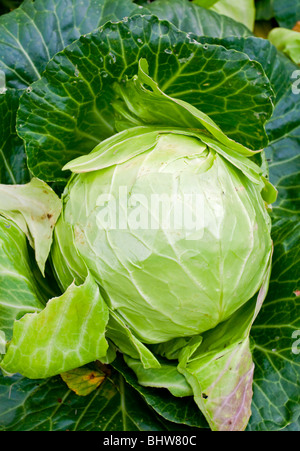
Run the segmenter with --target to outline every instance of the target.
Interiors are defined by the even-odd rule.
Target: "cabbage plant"
[[[7,84],[0,99],[2,119],[0,183],[0,261],[1,271],[0,312],[0,401],[0,430],[34,429],[75,430],[183,430],[208,428],[223,431],[297,429],[298,413],[297,392],[297,345],[288,342],[297,338],[299,319],[297,256],[298,223],[297,195],[298,135],[294,125],[299,103],[291,86],[291,75],[297,67],[266,40],[255,38],[246,24],[253,22],[254,2],[244,2],[249,11],[248,21],[238,21],[239,9],[232,11],[226,2],[198,2],[159,0],[150,3],[129,1],[67,2],[65,11],[57,0],[25,1],[20,8],[0,18],[0,48],[4,57],[0,62]],[[41,395],[47,417],[32,425],[32,416],[8,418],[7,412],[15,410],[23,392],[28,412],[39,410]],[[33,36],[43,36],[38,51],[23,42],[21,31],[29,28]],[[19,45],[11,45],[11,30],[20,26]],[[95,423],[83,420],[95,408]],[[60,33],[50,26],[50,18],[58,21]],[[73,413],[81,410],[80,419]]]

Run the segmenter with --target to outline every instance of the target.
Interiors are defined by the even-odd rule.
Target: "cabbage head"
[[[145,127],[137,127],[129,132],[123,132],[101,144],[82,165],[78,164],[73,170],[89,171],[75,175],[69,183],[64,198],[64,210],[55,230],[55,243],[52,254],[54,266],[61,284],[65,290],[75,277],[85,275],[85,266],[103,290],[110,308],[117,313],[143,343],[160,343],[179,337],[193,336],[213,328],[228,318],[254,295],[260,288],[271,255],[270,219],[261,193],[262,185],[253,183],[246,175],[201,139],[201,134],[180,130],[157,130]],[[69,263],[71,254],[71,262],[77,262],[73,268]]]

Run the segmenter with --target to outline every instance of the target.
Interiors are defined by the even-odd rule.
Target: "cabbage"
[[[268,142],[263,122],[274,105],[264,92],[267,112],[260,111],[259,104],[262,100],[256,93],[255,83],[249,85],[252,122],[243,117],[243,127],[231,128],[224,118],[223,129],[205,112],[188,102],[168,95],[168,80],[162,89],[148,73],[147,59],[140,58],[136,75],[111,84],[105,92],[114,121],[110,136],[99,140],[91,153],[75,151],[72,155],[83,155],[61,167],[68,153],[56,164],[70,176],[61,198],[43,181],[33,178],[29,184],[12,186],[0,185],[0,218],[13,221],[25,242],[27,236],[42,276],[49,260],[61,292],[33,312],[29,308],[9,321],[10,339],[8,343],[4,325],[0,327],[1,369],[7,373],[20,373],[30,379],[43,379],[68,372],[96,361],[106,364],[115,362],[118,350],[123,354],[125,363],[135,374],[141,387],[163,387],[176,397],[192,396],[212,430],[244,430],[251,415],[252,386],[254,366],[250,346],[250,331],[265,298],[268,288],[273,250],[270,210],[278,192],[269,182],[266,160],[259,146]],[[255,65],[243,56],[250,78]],[[80,141],[84,142],[90,136],[80,129]],[[187,65],[194,52],[179,60]],[[193,42],[205,53],[209,46]],[[218,58],[228,51],[218,46]],[[79,77],[78,67],[74,76]]]
[[[73,169],[83,171],[70,180],[64,198],[64,211],[56,227],[52,261],[62,287],[66,289],[75,277],[84,276],[85,265],[105,292],[110,308],[120,315],[136,336],[144,343],[160,343],[179,337],[193,336],[213,328],[228,318],[251,298],[260,288],[273,249],[270,234],[270,219],[261,192],[263,184],[255,184],[237,168],[201,139],[201,135],[184,130],[156,130],[138,126],[128,134],[123,132],[100,144],[84,163],[74,163]],[[82,260],[82,271],[79,263],[74,267],[69,261]],[[108,162],[105,155],[115,155]]]

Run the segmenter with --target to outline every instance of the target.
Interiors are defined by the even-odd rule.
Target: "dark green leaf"
[[[274,251],[273,268],[268,296],[258,317],[252,329],[253,349],[256,368],[254,378],[254,395],[252,407],[252,417],[248,426],[249,430],[269,430],[277,431],[288,427],[298,431],[300,427],[300,394],[299,390],[300,378],[300,347],[294,349],[296,339],[300,337],[300,299],[299,295],[300,281],[300,267],[299,240],[300,234],[299,219],[295,217],[288,219],[277,220],[273,227]]]
[[[300,124],[299,120],[300,114],[300,110],[299,95],[292,92],[291,87],[281,99],[276,108],[273,116],[267,126],[267,131],[269,135],[271,143],[266,150],[266,154],[269,161],[270,175],[270,181],[275,184],[279,192],[278,200],[274,207],[274,215],[278,217],[291,216],[291,223],[295,214],[299,219],[300,211]]]
[[[24,89],[40,77],[49,60],[58,52],[85,33],[89,32],[110,20],[117,20],[140,11],[139,7],[133,4],[132,0],[122,0],[122,2],[111,2],[111,0],[90,0],[80,1],[66,0],[62,2],[58,0],[25,0],[19,8],[0,17],[0,70],[5,73],[7,87],[12,88]],[[0,133],[0,182],[12,184],[19,183],[27,183],[29,176],[26,164],[25,153],[22,140],[17,137],[15,130],[16,113],[18,106],[18,101],[21,91],[10,89],[4,94],[0,94],[0,116],[1,120]],[[20,2],[6,0],[4,6],[8,9],[14,9]]]
[[[193,427],[202,428],[208,428],[208,425],[204,417],[196,405],[193,397],[177,398],[173,396],[165,389],[155,389],[142,386],[138,384],[137,379],[134,373],[124,362],[123,358],[120,355],[113,363],[113,367],[121,373],[127,382],[139,392],[145,400],[156,412],[167,420]]]
[[[159,20],[153,16],[137,16],[117,24],[109,23],[93,33],[82,37],[58,55],[49,63],[42,79],[31,86],[31,92],[23,94],[18,119],[18,131],[26,142],[26,149],[30,169],[37,177],[50,181],[68,176],[61,172],[61,168],[70,160],[90,152],[99,142],[115,133],[114,112],[111,103],[115,96],[112,86],[114,81],[122,82],[126,76],[131,77],[137,73],[139,59],[146,58],[149,64],[150,74],[167,94],[189,102],[211,117],[228,136],[252,149],[260,149],[266,144],[263,131],[257,137],[253,129],[261,128],[272,112],[272,99],[273,93],[260,65],[250,60],[244,53],[228,50],[222,46],[202,45],[178,30],[168,22]]]
[[[277,22],[280,27],[293,28],[300,19],[300,4],[298,0],[288,0],[284,1],[280,0],[257,0],[257,20],[267,20],[275,18]]]
[[[266,21],[272,19],[274,16],[274,0],[256,0],[256,20],[264,20]]]
[[[26,163],[26,157],[22,140],[17,136],[15,128],[16,122],[16,114],[19,104],[20,91],[12,89],[7,89],[6,93],[0,94],[0,115],[1,119],[0,126],[0,183],[5,184],[9,184],[26,183],[29,179],[29,175]]]
[[[293,28],[300,19],[300,4],[299,0],[284,0],[286,1],[278,0],[273,0],[274,4],[274,14],[276,19],[281,27],[289,28]]]
[[[140,395],[128,384],[124,380],[120,374],[113,372],[97,390],[85,397],[78,396],[67,387],[60,377],[42,380],[30,380],[17,375],[10,377],[4,377],[0,375],[0,431],[163,431],[174,430],[174,424],[169,422],[158,415],[153,409],[149,408]]]
[[[25,88],[40,77],[49,60],[57,53],[77,39],[83,34],[88,33],[110,20],[119,20],[126,16],[139,12],[139,7],[133,4],[132,0],[123,0],[119,2],[108,0],[87,0],[83,1],[66,0],[62,1],[58,0],[26,0],[19,8],[7,15],[0,17],[0,52],[1,56],[0,67],[6,74],[8,87]]]

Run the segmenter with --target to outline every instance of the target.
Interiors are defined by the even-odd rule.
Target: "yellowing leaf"
[[[70,389],[80,396],[86,396],[95,390],[105,381],[106,375],[103,371],[93,370],[85,367],[81,367],[71,371],[66,372],[61,374],[61,376],[64,381]]]

